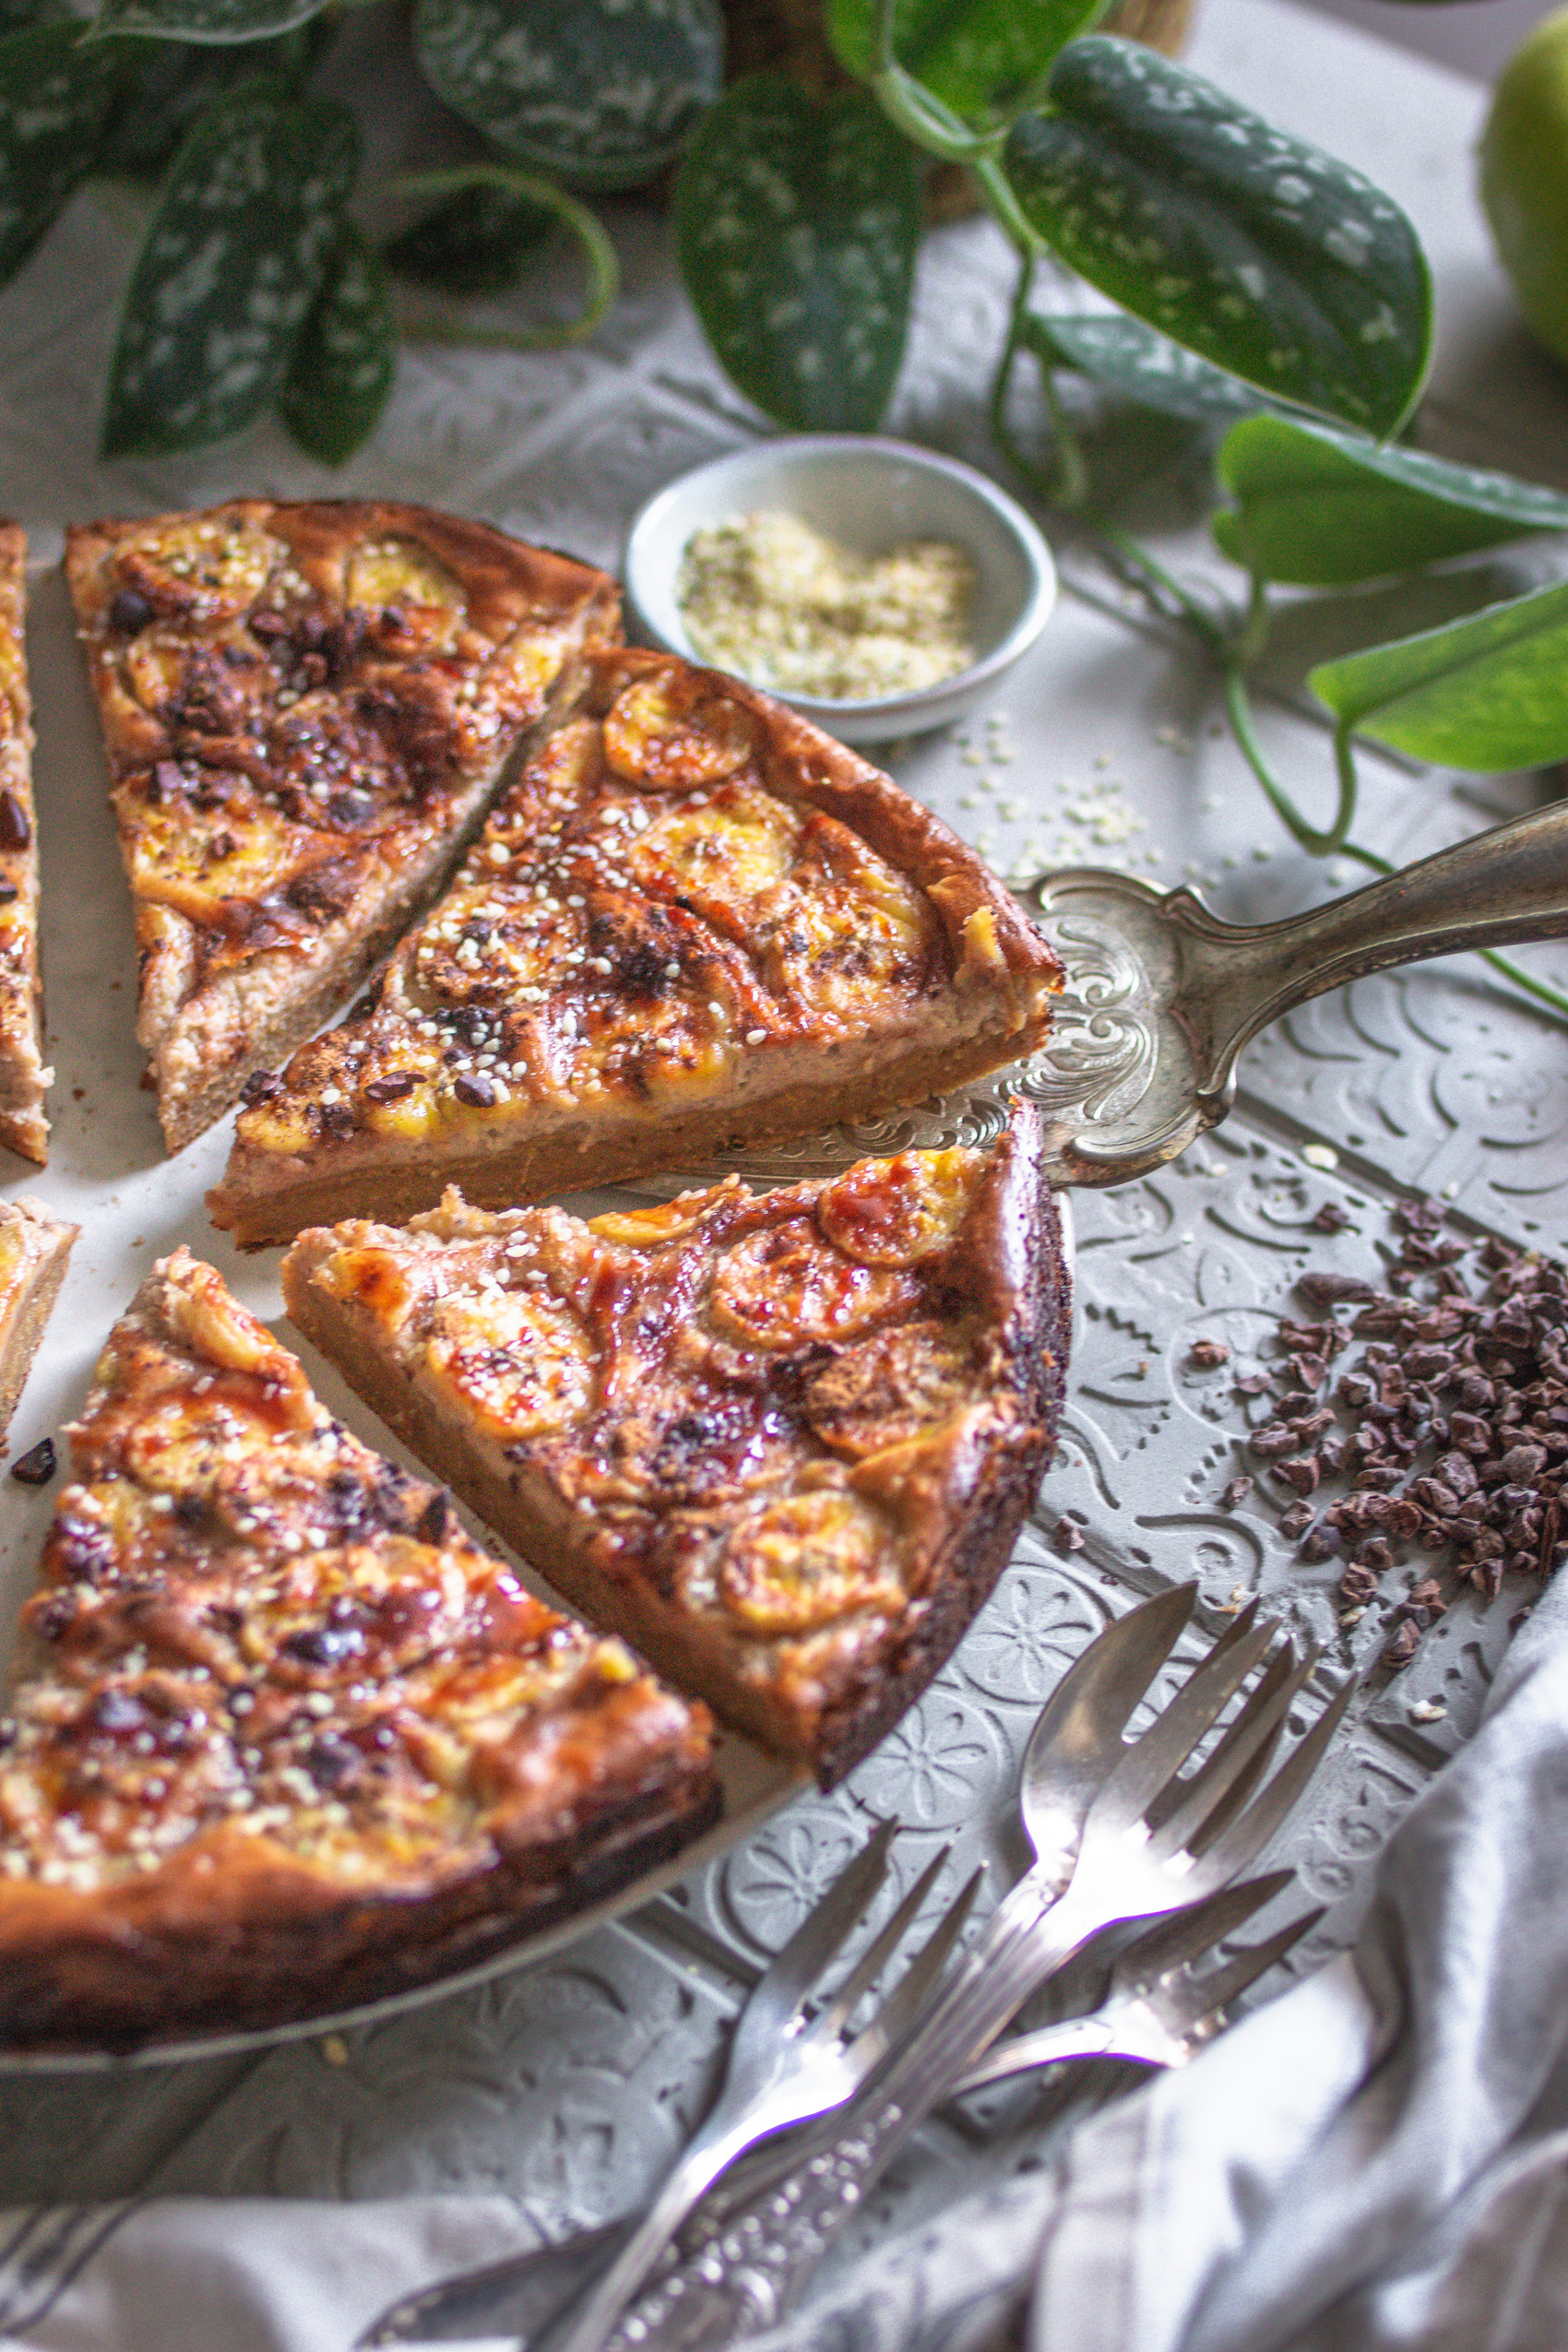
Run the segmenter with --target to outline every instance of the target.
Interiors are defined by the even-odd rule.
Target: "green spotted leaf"
[[[1058,56],[1047,88],[1047,111],[1024,115],[1011,129],[1004,154],[1006,178],[1029,224],[1083,277],[1136,317],[1217,367],[1279,399],[1382,436],[1395,432],[1415,404],[1431,354],[1431,303],[1429,271],[1413,231],[1400,209],[1358,173],[1259,117],[1186,69],[1135,43],[1097,36],[1075,42]]]
[[[466,186],[443,200],[386,246],[386,260],[398,275],[416,284],[456,296],[497,296],[516,290],[535,265],[561,224],[556,213],[528,197],[493,183]]]
[[[118,65],[111,53],[81,41],[79,25],[66,20],[13,32],[0,39],[0,284],[15,276],[94,164],[107,131],[117,87]]]
[[[1214,517],[1214,535],[1224,552],[1262,578],[1294,585],[1336,588],[1408,573],[1431,564],[1536,533],[1568,531],[1568,498],[1502,474],[1453,465],[1413,450],[1376,444],[1322,426],[1261,415],[1237,425],[1227,436],[1218,456],[1219,479],[1239,503]]]
[[[1233,419],[1253,415],[1264,402],[1256,391],[1130,316],[1095,314],[1065,315],[1033,315],[1024,324],[1020,338],[1047,365],[1062,365],[1081,373],[1134,402],[1185,420]]]
[[[723,18],[717,0],[418,0],[414,19],[415,44],[423,74],[445,102],[511,153],[577,189],[607,192],[646,182],[680,154],[702,113],[719,95],[722,81]]]
[[[1418,758],[1478,772],[1501,773],[1568,758],[1568,584],[1558,584],[1433,630],[1318,667],[1308,683],[1348,731],[1357,731]]]
[[[894,52],[902,67],[963,118],[980,125],[1004,116],[1028,99],[1061,48],[1101,16],[1108,0],[900,0],[895,18]],[[841,62],[861,79],[870,79],[876,66],[877,0],[828,0],[826,19],[829,41]]]
[[[260,73],[277,73],[297,87],[330,41],[330,28],[318,17],[311,24],[273,42],[226,47],[169,40],[127,39],[116,45],[121,61],[121,93],[109,139],[98,159],[98,170],[138,178],[160,175],[196,115],[208,104]]]
[[[327,0],[101,0],[93,30],[99,39],[112,35],[175,40],[195,44],[241,44],[273,40],[305,24],[327,5]]]
[[[252,81],[202,111],[172,161],[131,281],[110,374],[102,446],[105,457],[188,449],[236,433],[274,404],[286,377],[297,339],[319,287],[359,166],[359,137],[352,114],[334,100],[295,97],[285,81],[268,77]]]
[[[820,101],[783,77],[759,76],[736,84],[704,121],[683,164],[674,197],[677,249],[684,284],[715,352],[736,386],[778,422],[802,430],[870,430],[879,422],[894,386],[907,336],[923,209],[919,175],[911,153],[869,99],[851,89]]]
[[[354,223],[345,222],[298,341],[279,401],[279,413],[292,436],[307,453],[334,467],[345,463],[374,432],[390,394],[395,373],[397,339],[385,265]]]

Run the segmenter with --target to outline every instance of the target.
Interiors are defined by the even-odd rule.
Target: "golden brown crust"
[[[503,1206],[742,1148],[926,1096],[1020,1056],[1042,1036],[1061,970],[1051,951],[957,837],[862,761],[756,691],[666,656],[624,648],[590,659],[576,716],[547,737],[501,796],[454,886],[345,1026],[303,1049],[283,1075],[252,1078],[226,1178],[208,1198],[214,1219],[251,1248],[350,1210],[392,1217],[433,1205],[449,1182],[476,1202]]]
[[[283,1264],[289,1314],[410,1445],[598,1621],[614,1627],[731,1720],[833,1783],[870,1749],[937,1670],[990,1591],[1039,1483],[1061,1408],[1069,1289],[1033,1111],[1019,1107],[993,1152],[911,1153],[757,1198],[733,1181],[659,1209],[582,1223],[553,1208],[486,1215],[453,1196],[405,1231],[359,1221],[303,1235]]]
[[[54,1074],[42,1062],[42,988],[39,942],[39,878],[37,828],[31,777],[33,733],[25,651],[25,534],[17,524],[0,521],[0,1142],[38,1166],[47,1163],[49,1125],[42,1107]]]
[[[180,1252],[159,1266],[112,1335],[73,1443],[73,1470],[43,1552],[43,1585],[23,1614],[27,1654],[0,1732],[0,2043],[29,2048],[130,2043],[199,2028],[272,2025],[408,1988],[500,1949],[670,1852],[709,1820],[717,1803],[705,1714],[661,1689],[624,1646],[560,1617],[466,1538],[444,1493],[398,1471],[329,1420],[291,1357],[228,1295],[216,1273]]]
[[[6,1434],[67,1268],[70,1253],[81,1228],[57,1217],[41,1203],[23,1197],[0,1205],[0,1455],[6,1451]]]
[[[121,843],[136,902],[139,959],[138,1038],[150,1055],[167,1141],[177,1150],[230,1106],[255,1064],[287,1054],[341,1003],[446,874],[518,741],[572,698],[582,648],[619,637],[617,591],[606,576],[464,519],[387,502],[278,503],[250,498],[205,512],[71,528],[65,564],[106,736]]]

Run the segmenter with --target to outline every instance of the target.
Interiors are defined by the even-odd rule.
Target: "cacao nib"
[[[119,636],[129,636],[139,633],[153,617],[153,607],[146,598],[134,589],[123,588],[115,593],[109,605],[107,618],[110,630]]]
[[[327,1625],[298,1631],[285,1637],[280,1645],[284,1652],[303,1663],[315,1666],[334,1666],[361,1654],[364,1646],[364,1636],[358,1628]]]
[[[1375,1296],[1373,1286],[1360,1277],[1328,1273],[1307,1273],[1299,1277],[1296,1288],[1311,1305],[1321,1310],[1345,1301],[1368,1301]]]
[[[18,851],[27,849],[32,837],[30,822],[20,800],[14,792],[7,789],[0,790],[0,849]]]
[[[1380,1662],[1388,1670],[1396,1671],[1408,1664],[1419,1645],[1420,1629],[1413,1620],[1408,1619],[1399,1623],[1392,1638],[1382,1652]]]
[[[18,1482],[30,1487],[42,1487],[54,1477],[57,1466],[55,1449],[52,1438],[45,1437],[18,1459],[12,1467],[11,1474]]]

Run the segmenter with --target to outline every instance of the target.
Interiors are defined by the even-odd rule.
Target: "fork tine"
[[[742,2009],[736,2040],[749,2021],[770,2021],[769,2030],[794,2013],[876,1895],[885,1875],[889,1850],[899,1825],[895,1820],[882,1823],[770,1963]]]
[[[983,1864],[973,1872],[926,1943],[873,2019],[850,2046],[848,2054],[851,2065],[870,2064],[903,2037],[911,2026],[942,1970],[964,1926],[985,1873]]]
[[[1287,1868],[1254,1880],[1239,1883],[1166,1918],[1126,1947],[1117,1959],[1111,1979],[1112,1992],[1135,1991],[1179,1968],[1184,1968],[1216,1946],[1281,1893],[1296,1874]]]
[[[1227,1730],[1209,1756],[1190,1779],[1171,1781],[1148,1806],[1144,1816],[1151,1830],[1158,1830],[1189,1797],[1212,1785],[1224,1761],[1231,1752],[1246,1719],[1244,1713]],[[1295,1669],[1294,1645],[1289,1640],[1274,1653],[1251,1696],[1251,1704],[1263,1704]],[[1266,1767],[1268,1750],[1255,1762],[1258,1773]],[[1245,1785],[1249,1795],[1255,1780]]]
[[[1318,1907],[1292,1920],[1262,1943],[1241,1952],[1214,1973],[1194,1981],[1194,1991],[1203,1997],[1205,2016],[1220,2017],[1231,2002],[1278,1961],[1324,1916],[1326,1907]]]
[[[902,1899],[894,1913],[860,1958],[833,2000],[814,2023],[808,2038],[825,2040],[838,2034],[865,1991],[873,1984],[915,1916],[952,1849],[944,1845]]]
[[[1278,1628],[1277,1619],[1254,1623],[1257,1603],[1252,1602],[1113,1769],[1092,1809],[1103,1826],[1131,1825],[1171,1780],[1269,1646]]]
[[[1245,1869],[1264,1850],[1311,1780],[1360,1685],[1360,1676],[1349,1675],[1314,1724],[1251,1805],[1195,1861],[1188,1884],[1195,1890],[1220,1885]]]
[[[1241,1808],[1233,1800],[1236,1783],[1245,1783],[1249,1790],[1256,1786],[1258,1759],[1274,1746],[1288,1717],[1290,1707],[1319,1659],[1315,1649],[1292,1666],[1278,1685],[1265,1697],[1262,1689],[1251,1694],[1232,1730],[1235,1735],[1224,1760],[1211,1759],[1217,1769],[1204,1778],[1203,1787],[1194,1785],[1151,1841],[1150,1854],[1162,1859],[1184,1849],[1200,1853],[1218,1836]]]

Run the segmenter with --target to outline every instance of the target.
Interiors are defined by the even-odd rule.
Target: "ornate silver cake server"
[[[1365,974],[1455,952],[1568,936],[1568,804],[1558,804],[1469,838],[1394,875],[1294,917],[1263,926],[1224,923],[1189,886],[1161,892],[1130,874],[1108,869],[1075,868],[1044,874],[1017,893],[1061,957],[1067,976],[1046,1046],[1029,1060],[918,1107],[742,1157],[731,1163],[755,1183],[779,1183],[830,1172],[863,1156],[992,1140],[1004,1124],[1008,1097],[1020,1094],[1039,1104],[1047,1130],[1049,1174],[1058,1186],[1120,1184],[1170,1161],[1231,1109],[1241,1052],[1265,1026],[1308,1000]],[[694,1180],[692,1172],[636,1188],[671,1192]]]

